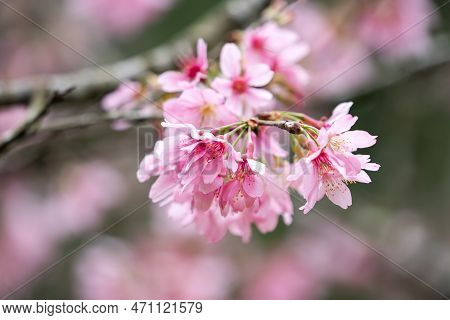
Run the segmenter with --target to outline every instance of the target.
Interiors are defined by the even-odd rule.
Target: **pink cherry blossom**
[[[207,46],[203,39],[199,39],[197,42],[197,56],[192,56],[182,59],[181,64],[181,71],[168,71],[161,74],[158,80],[164,91],[169,92],[176,92],[185,90],[193,87],[207,78],[208,65],[207,52]]]
[[[238,163],[238,168],[224,185],[220,200],[220,204],[223,209],[225,216],[230,209],[234,212],[241,212],[259,205],[259,203],[254,201],[257,200],[263,195],[265,187],[263,178],[261,177],[264,173],[265,169],[264,165],[251,159],[243,159],[245,160]],[[260,166],[260,168],[255,168],[255,166]]]
[[[101,105],[104,110],[110,112],[124,112],[133,111],[143,116],[152,114],[154,108],[149,98],[144,97],[150,90],[143,85],[137,82],[127,81],[118,86],[117,89],[106,95],[101,101]],[[116,130],[122,130],[127,129],[131,126],[127,121],[119,120],[113,123],[112,127]]]
[[[108,111],[121,110],[129,110],[134,109],[138,101],[141,96],[143,89],[141,85],[137,82],[127,81],[120,85],[119,85],[117,89],[110,93],[105,96],[102,100],[101,104],[104,110]]]
[[[255,178],[251,172],[249,177],[245,177],[250,180],[250,185],[260,184],[247,193],[243,186],[234,184],[231,186],[238,190],[232,196],[238,198],[236,203],[230,198],[230,194],[224,192],[224,195],[228,200],[214,198],[210,205],[208,210],[202,211],[195,208],[192,210],[191,200],[181,203],[172,203],[169,208],[168,213],[170,217],[185,226],[193,225],[198,233],[202,235],[210,242],[219,242],[228,232],[241,238],[243,242],[247,242],[251,239],[252,233],[252,226],[255,225],[261,233],[265,233],[273,231],[278,224],[279,218],[282,217],[285,224],[288,225],[292,223],[293,205],[287,190],[288,186],[286,176],[270,174],[266,173],[262,176]],[[259,171],[253,171],[254,175],[263,173],[260,169]],[[221,205],[221,200],[223,206],[225,201],[230,201],[230,204],[225,203],[225,209]],[[258,166],[251,165],[254,169],[249,170],[256,170]],[[247,199],[241,202],[240,197]],[[244,201],[243,208],[240,204]]]
[[[294,166],[295,172],[288,177],[306,200],[306,204],[302,208],[306,214],[314,207],[315,203],[326,195],[333,203],[344,209],[348,208],[352,203],[351,193],[347,186],[347,182],[356,182],[369,183],[370,179],[364,170],[375,171],[380,167],[376,164],[372,164],[367,156],[355,155],[351,153],[360,148],[367,148],[376,143],[376,138],[364,131],[349,131],[358,119],[347,113],[352,104],[345,103],[337,106],[331,118],[320,131],[317,140],[318,146],[311,142],[310,154],[305,158],[297,162]]]
[[[244,37],[244,44],[246,57],[251,61],[268,64],[273,71],[285,81],[293,91],[298,94],[302,94],[309,79],[309,75],[305,69],[298,64],[309,52],[309,47],[306,43],[299,40],[299,35],[293,31],[288,29],[279,27],[275,22],[268,22],[259,27],[246,30]]]
[[[87,22],[96,26],[96,29],[100,29],[104,32],[111,34],[122,36],[130,35],[150,21],[155,19],[173,5],[174,1],[170,0],[116,0],[112,6],[110,0],[69,0],[67,8],[71,14],[78,16]]]
[[[257,158],[261,158],[266,160],[268,164],[272,165],[276,158],[285,158],[288,156],[288,152],[284,149],[280,143],[280,141],[284,141],[288,140],[286,137],[286,133],[282,131],[275,128],[267,127],[262,127],[258,129],[258,134],[252,133],[252,139],[254,143],[254,156]]]
[[[259,210],[253,214],[252,221],[263,234],[275,230],[279,219],[281,217],[286,225],[292,224],[293,207],[288,188],[290,183],[287,181],[286,176],[288,168],[289,168],[287,164],[283,164],[284,170],[276,173],[265,172],[264,178],[266,187],[265,191],[260,199],[260,203]]]
[[[212,127],[226,125],[237,121],[237,117],[227,109],[229,108],[224,104],[225,98],[213,89],[205,88],[195,88],[186,90],[177,98],[171,99],[165,102],[163,106],[165,119],[175,123],[190,123],[197,127]]]
[[[228,142],[214,136],[210,132],[200,131],[189,125],[164,123],[164,126],[174,127],[181,131],[176,135],[172,135],[157,143],[154,153],[145,157],[138,172],[138,179],[142,182],[155,175],[159,176],[151,188],[149,196],[155,202],[165,205],[170,204],[167,215],[186,226],[193,224],[196,230],[211,242],[217,242],[229,232],[242,238],[245,243],[251,239],[251,228],[253,224],[263,233],[273,231],[277,225],[281,215],[285,223],[291,224],[293,210],[289,195],[286,175],[275,175],[266,171],[263,163],[241,156]]]
[[[167,127],[177,128],[181,130],[180,134],[168,137],[156,144],[154,153],[145,157],[142,162],[137,174],[139,181],[144,182],[154,175],[160,175],[150,190],[150,197],[155,202],[162,202],[162,205],[174,200],[182,201],[187,196],[196,195],[192,200],[196,208],[206,210],[213,199],[216,191],[222,186],[224,177],[228,169],[236,171],[238,167],[237,161],[241,161],[241,157],[228,142],[213,135],[209,132],[201,131],[190,125],[163,123]],[[184,131],[190,131],[187,135]]]
[[[239,116],[250,116],[262,108],[269,105],[273,96],[269,91],[260,88],[270,83],[274,73],[267,64],[251,64],[243,63],[242,55],[238,46],[229,42],[222,49],[220,57],[220,68],[223,76],[217,78],[212,82],[212,87],[227,97],[227,103],[232,111]]]
[[[297,33],[288,29],[282,28],[274,22],[270,21],[256,28],[250,28],[245,31],[243,38],[245,52],[247,59],[257,62],[262,62],[271,65],[281,51],[296,44],[299,37]]]

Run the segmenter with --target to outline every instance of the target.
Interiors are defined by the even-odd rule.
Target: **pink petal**
[[[239,192],[235,194],[233,195],[235,196],[231,197],[230,202],[231,207],[236,211],[239,212],[243,211],[246,207],[246,203],[245,198],[242,192]]]
[[[358,157],[353,154],[349,152],[341,153],[337,153],[327,152],[328,157],[331,162],[333,166],[341,175],[345,177],[349,177],[353,176],[357,174],[361,171],[361,163],[358,158]]]
[[[355,131],[350,131],[342,133],[341,135],[345,140],[348,145],[352,148],[352,152],[359,148],[366,148],[372,146],[376,143],[376,136],[371,136],[368,132],[360,130],[353,130]]]
[[[239,182],[235,180],[233,180],[226,183],[223,188],[220,197],[220,206],[223,208],[228,204],[230,200],[239,190],[240,189]]]
[[[341,181],[334,181],[328,180],[326,183],[326,194],[330,201],[344,209],[347,209],[352,203],[352,198],[351,193],[348,187]]]
[[[264,192],[264,183],[262,179],[259,175],[255,174],[253,175],[249,175],[245,177],[242,186],[246,194],[250,196],[250,197],[257,198],[262,196]]]
[[[179,98],[182,101],[186,102],[186,104],[193,106],[199,106],[204,104],[203,94],[202,93],[202,89],[196,88],[191,88],[193,89],[188,89],[183,91]]]
[[[329,133],[337,134],[345,132],[350,130],[351,128],[356,122],[358,118],[351,115],[347,114],[336,119],[333,123],[329,129]]]
[[[231,95],[226,101],[225,105],[230,112],[231,112],[237,116],[241,116],[243,112],[243,102],[241,97],[237,95]]]
[[[169,92],[177,92],[186,89],[186,84],[188,80],[184,74],[180,72],[172,71],[168,71],[163,73],[158,77],[158,81],[164,91]]]
[[[279,57],[280,61],[280,62],[283,66],[287,66],[296,64],[297,63],[302,59],[309,54],[310,50],[310,47],[305,43],[299,43],[297,44],[289,47],[284,50],[283,51]]]
[[[257,108],[266,106],[269,104],[273,97],[272,93],[264,89],[249,88],[247,95],[246,93],[246,98],[247,104],[253,108]]]
[[[213,192],[220,188],[223,184],[223,178],[221,177],[216,177],[215,180],[211,181],[209,184],[203,183],[202,182],[199,186],[199,191],[204,194],[212,193]]]
[[[181,98],[170,99],[163,103],[164,117],[165,119],[171,122],[178,123],[189,123],[195,126],[199,126],[200,124],[201,116],[199,112],[198,106],[192,104],[192,103],[182,99]]]
[[[226,77],[230,78],[241,75],[241,53],[237,45],[232,43],[228,43],[223,46],[220,57],[220,67],[221,71]]]
[[[206,184],[212,183],[220,173],[222,170],[222,159],[220,159],[216,161],[212,161],[207,164],[202,173],[203,178],[203,182]]]
[[[361,170],[359,174],[353,179],[356,181],[362,183],[370,183],[371,181],[371,180],[368,174],[363,170]]]
[[[353,104],[353,102],[344,102],[335,107],[335,109],[334,109],[331,117],[329,118],[328,123],[332,123],[333,122],[342,116],[347,115],[349,112]]]
[[[207,45],[204,40],[200,38],[197,42],[197,57],[199,64],[203,67],[201,68],[206,69],[208,68],[207,49]]]
[[[363,169],[371,171],[378,171],[380,167],[380,165],[375,163],[369,163],[365,165]]]
[[[150,190],[149,196],[152,201],[154,202],[158,202],[168,197],[173,191],[173,190],[177,183],[177,178],[173,175],[162,175],[158,177],[158,178],[152,186]]]
[[[310,173],[312,174],[308,174],[303,177],[301,185],[299,190],[303,197],[305,198],[306,202],[304,206],[300,208],[305,214],[312,210],[317,201],[323,198],[325,191],[321,182],[318,175],[314,172]]]
[[[142,161],[141,161],[139,169],[137,172],[137,178],[139,182],[144,182],[146,181],[154,174],[157,167],[158,162],[153,155],[146,155]]]
[[[205,89],[203,89],[202,92],[204,102],[212,105],[216,106],[220,105],[224,103],[224,96],[215,90],[207,88]]]
[[[206,194],[201,193],[197,193],[194,198],[194,205],[195,209],[200,210],[198,211],[204,212],[208,210],[211,206],[211,204],[215,196],[214,193]]]
[[[224,78],[215,78],[212,83],[211,86],[216,90],[226,96],[229,97],[233,94],[232,85],[232,81],[229,80]]]
[[[272,80],[274,73],[267,64],[256,64],[254,65],[248,66],[246,70],[246,76],[247,74],[249,80],[248,81],[249,85],[255,87],[261,87],[266,85]]]

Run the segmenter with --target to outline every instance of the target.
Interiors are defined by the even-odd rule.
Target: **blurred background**
[[[443,0],[422,0],[308,1],[293,2],[289,7],[292,17],[291,28],[310,44],[312,51],[304,63],[312,79],[302,107],[314,116],[327,115],[339,101],[355,101],[353,113],[360,117],[356,126],[379,136],[377,145],[370,150],[373,161],[381,164],[381,170],[371,175],[373,183],[369,185],[351,185],[355,204],[345,212],[323,200],[317,208],[327,219],[317,214],[295,214],[293,225],[286,227],[281,222],[275,232],[263,235],[256,231],[249,245],[230,235],[218,244],[209,244],[189,228],[182,228],[167,218],[166,209],[144,204],[150,185],[137,183],[136,175],[139,153],[139,131],[135,128],[117,131],[108,124],[64,132],[28,142],[0,156],[0,295],[9,298],[42,299],[352,299],[440,299],[450,295],[450,159],[450,4]],[[0,2],[0,78],[3,85],[24,77],[74,71],[92,64],[25,18],[29,18],[95,62],[105,65],[144,52],[174,39],[207,16],[236,15],[234,22],[216,43],[228,41],[228,31],[256,22],[258,12],[242,17],[244,1],[212,0],[86,0],[44,1],[6,0]],[[0,106],[0,135],[7,133],[24,119],[26,105],[14,103]],[[51,112],[61,115],[100,110],[101,93],[82,100],[59,104]],[[210,24],[195,31],[200,37],[204,29],[218,27]],[[294,198],[297,209],[301,202]]]

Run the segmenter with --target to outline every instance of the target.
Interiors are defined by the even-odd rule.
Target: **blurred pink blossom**
[[[260,256],[249,256],[245,262],[246,266],[243,272],[243,287],[241,293],[243,298],[248,299],[316,299],[326,297],[327,290],[334,285],[338,285],[346,287],[369,287],[376,274],[378,266],[370,250],[366,246],[343,231],[331,225],[313,224],[310,230],[303,230],[304,233],[286,240],[279,246],[269,251],[265,250]]]
[[[101,106],[105,111],[113,113],[119,113],[133,112],[142,116],[150,115],[154,112],[153,104],[150,99],[146,97],[149,94],[150,88],[140,83],[132,81],[125,81],[116,88],[115,90],[104,96],[101,102]],[[131,126],[130,123],[124,120],[118,120],[113,123],[112,127],[116,130],[123,130],[127,129]]]
[[[21,24],[26,22],[18,15],[17,28],[6,28],[0,35],[0,78],[9,79],[34,75],[45,76],[53,73],[70,71],[85,66],[86,62],[85,58],[75,54],[64,45],[37,29],[29,29]],[[78,50],[91,57],[95,57],[94,46],[98,47],[101,42],[94,33],[90,33],[88,37],[82,28],[69,26],[74,23],[61,15],[54,19],[47,21],[46,29],[57,34],[58,38],[62,39]]]
[[[44,219],[41,218],[41,200],[37,195],[32,193],[19,180],[8,179],[2,178],[4,184],[0,190],[0,210],[1,214],[0,219],[0,295],[9,293],[24,282],[36,272],[55,254],[54,239],[52,233],[49,233]]]
[[[304,41],[309,44],[311,51],[304,63],[305,67],[311,75],[309,83],[307,87],[307,95],[315,95],[323,97],[341,97],[351,93],[361,88],[371,80],[374,72],[370,59],[364,59],[369,52],[365,46],[358,42],[354,34],[348,34],[339,29],[328,15],[327,11],[318,4],[311,1],[297,2],[290,7],[293,14],[292,29],[297,32]],[[343,23],[347,24],[349,22],[345,21]]]
[[[77,262],[75,270],[75,281],[78,296],[83,299],[223,299],[229,294],[233,280],[233,270],[232,266],[226,257],[210,253],[203,247],[196,245],[192,247],[185,241],[179,240],[156,243],[155,239],[143,238],[136,242],[129,244],[112,239],[105,239],[101,242],[85,250]]]
[[[122,36],[129,35],[137,31],[147,23],[159,17],[160,15],[171,7],[174,1],[170,0],[116,0],[112,2],[108,0],[68,0],[68,11],[85,20],[86,22],[99,28],[103,31],[110,34]]]
[[[59,244],[71,236],[99,226],[108,210],[119,201],[123,188],[120,175],[108,165],[99,161],[94,161],[65,168],[58,184],[53,179],[46,185],[49,189],[41,190],[35,190],[32,185],[19,177],[1,177],[4,183],[0,189],[0,272],[2,276],[0,280],[0,294],[6,294],[44,268],[46,263],[56,256]]]
[[[246,59],[251,62],[256,63],[264,63],[270,66],[275,75],[281,78],[298,97],[304,94],[305,86],[309,79],[309,73],[298,63],[308,55],[310,48],[305,42],[300,41],[298,33],[288,29],[280,27],[274,22],[268,22],[261,26],[256,28],[250,28],[245,31],[243,38],[244,52]]]
[[[113,168],[107,164],[101,161],[93,161],[66,167],[60,178],[59,187],[53,192],[52,197],[48,199],[45,205],[45,214],[49,222],[49,226],[53,226],[49,232],[55,232],[55,235],[66,237],[68,234],[79,233],[99,226],[108,210],[117,204],[120,200],[124,193],[123,179],[119,173]]]
[[[318,298],[321,291],[322,283],[315,273],[307,267],[289,251],[281,252],[284,250],[279,250],[279,252],[271,253],[264,257],[264,261],[259,261],[252,271],[252,274],[245,279],[245,285],[242,294],[244,299],[262,299],[279,300],[302,299],[311,299]]]
[[[429,52],[429,50],[432,44],[430,30],[436,18],[428,17],[434,8],[432,1],[428,0],[379,0],[367,4],[363,9],[356,28],[362,41],[373,50],[383,46],[382,53],[390,58],[407,58],[413,56],[419,57]]]
[[[352,236],[356,232],[350,229],[349,233],[333,225],[321,224],[315,226],[313,230],[304,235],[302,235],[293,240],[292,245],[296,248],[295,253],[296,257],[310,270],[314,272],[316,277],[329,284],[338,283],[348,286],[356,286],[370,283],[374,276],[377,269],[376,259],[374,259],[374,253],[366,246]]]

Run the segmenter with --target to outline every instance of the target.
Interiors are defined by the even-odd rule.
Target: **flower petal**
[[[249,80],[248,81],[249,85],[255,87],[261,87],[266,85],[272,80],[274,73],[267,64],[255,64],[247,67],[246,71],[246,75],[247,75]]]
[[[197,40],[197,59],[203,70],[208,68],[207,49],[207,45],[205,41],[201,38]]]
[[[246,194],[253,198],[261,197],[263,195],[264,191],[264,183],[262,179],[259,175],[255,174],[251,175],[245,176],[242,186]]]
[[[327,197],[335,204],[339,206],[344,209],[347,209],[352,203],[352,198],[351,193],[348,187],[341,181],[327,180],[325,183],[326,193]]]
[[[340,117],[345,115],[349,113],[350,109],[353,105],[353,102],[345,102],[336,106],[334,110],[333,111],[332,116],[328,119],[328,123],[332,123]]]
[[[241,72],[241,53],[237,45],[233,43],[228,43],[223,46],[221,51],[220,60],[220,67],[221,71],[225,76],[229,78],[239,76]]]
[[[227,97],[229,97],[233,94],[232,85],[232,81],[227,79],[218,77],[214,79],[211,85],[212,87],[213,88],[222,94]]]
[[[346,145],[350,147],[352,152],[356,150],[356,149],[363,148],[367,148],[373,146],[376,142],[376,136],[371,136],[368,132],[360,130],[353,130],[355,131],[350,131],[342,133],[341,136],[345,141]]]
[[[158,77],[158,81],[161,86],[163,91],[170,92],[176,92],[181,91],[185,89],[187,89],[188,80],[189,80],[183,73],[175,71],[168,71],[163,73]]]

